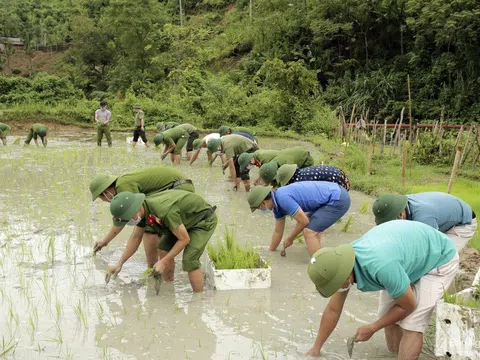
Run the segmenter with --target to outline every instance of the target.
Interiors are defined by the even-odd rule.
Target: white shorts
[[[477,229],[477,219],[472,219],[471,224],[468,224],[455,226],[447,231],[445,234],[451,238],[454,242],[459,253],[474,236]]]
[[[453,259],[446,264],[432,270],[412,285],[413,292],[416,298],[417,306],[415,310],[408,316],[396,323],[403,329],[423,333],[429,325],[430,319],[432,312],[436,306],[437,301],[443,297],[444,293],[454,279],[459,266],[459,257],[457,252]],[[389,295],[387,291],[381,290],[379,298],[379,304],[378,317],[381,318],[395,303],[393,298]]]

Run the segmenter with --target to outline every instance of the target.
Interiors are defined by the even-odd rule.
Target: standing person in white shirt
[[[109,147],[112,147],[111,132],[110,134],[109,122],[111,118],[111,112],[106,108],[108,104],[104,101],[100,101],[100,109],[95,111],[95,121],[97,125],[97,146],[101,146],[102,139],[104,133],[107,140]]]

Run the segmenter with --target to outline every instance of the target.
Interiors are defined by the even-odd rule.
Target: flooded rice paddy
[[[47,148],[15,145],[0,148],[0,324],[0,353],[14,359],[302,359],[314,342],[321,314],[327,302],[315,290],[306,273],[309,258],[304,244],[297,243],[287,251],[287,257],[280,257],[280,252],[268,253],[268,246],[274,222],[272,216],[250,212],[244,191],[234,192],[221,171],[219,162],[210,168],[203,153],[192,167],[185,160],[180,167],[194,182],[197,191],[218,208],[219,224],[212,241],[221,240],[225,226],[233,226],[239,242],[256,245],[264,258],[271,259],[272,288],[264,290],[206,291],[202,294],[192,294],[186,273],[181,272],[181,258],[177,256],[177,270],[174,283],[163,283],[159,296],[155,295],[153,280],[141,278],[146,266],[142,247],[126,264],[117,279],[106,285],[104,280],[107,264],[117,262],[132,228],[127,228],[94,258],[92,254],[93,241],[102,238],[111,226],[108,204],[99,200],[92,203],[87,185],[96,173],[120,174],[149,166],[161,165],[160,150],[127,147],[124,135],[116,135],[113,148],[96,148],[93,132],[86,132],[52,137]],[[349,296],[339,325],[324,347],[322,359],[348,359],[346,340],[355,333],[357,327],[372,321],[376,315],[377,298],[375,293],[360,293],[355,288]],[[352,206],[341,222],[329,229],[323,239],[323,246],[333,246],[354,240],[374,225],[371,209],[361,214],[373,199],[352,190]],[[353,359],[394,359],[386,350],[382,333],[377,333],[369,342],[355,345]],[[294,146],[303,146],[310,149],[316,158],[320,154],[311,144],[295,141],[261,138],[260,147],[278,149]],[[341,231],[350,216],[354,220],[346,233]],[[167,158],[162,164],[171,166]]]

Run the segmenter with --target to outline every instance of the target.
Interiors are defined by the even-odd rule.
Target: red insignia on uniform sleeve
[[[161,219],[160,219],[152,214],[150,214],[147,219],[148,223],[152,226],[156,224],[157,224],[161,225],[162,223]]]

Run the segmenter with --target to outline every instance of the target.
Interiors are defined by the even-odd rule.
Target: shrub
[[[21,74],[22,73],[21,69],[17,68],[12,69],[12,74],[17,75]]]

